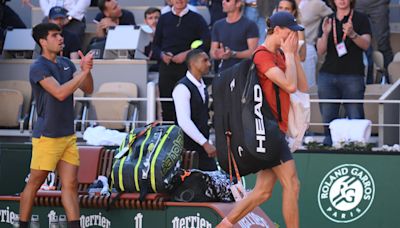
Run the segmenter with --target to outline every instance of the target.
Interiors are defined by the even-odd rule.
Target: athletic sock
[[[19,227],[22,228],[29,228],[29,222],[23,221],[19,221]]]
[[[73,221],[68,221],[68,228],[80,228],[80,220],[75,220]]]

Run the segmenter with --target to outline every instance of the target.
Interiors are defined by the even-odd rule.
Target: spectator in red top
[[[261,50],[255,54],[254,59],[260,81],[264,94],[268,94],[267,100],[276,118],[277,112],[275,103],[275,92],[273,86],[274,82],[279,87],[280,97],[282,108],[282,117],[287,121],[281,121],[279,125],[281,130],[285,132],[287,129],[288,108],[290,102],[289,95],[297,90],[303,91],[307,91],[307,81],[303,70],[301,66],[300,59],[298,52],[298,31],[305,29],[298,25],[293,15],[287,12],[277,12],[270,17],[267,21],[268,31],[267,37],[264,42],[257,50]],[[257,178],[256,185],[246,198],[238,202],[231,212],[222,221],[216,228],[222,228],[231,227],[248,213],[271,197],[272,191],[277,180],[281,183],[283,191],[282,196],[282,204],[283,216],[287,227],[292,228],[299,228],[299,222],[298,200],[299,188],[299,182],[293,158],[288,148],[280,152],[281,163],[275,166],[262,170],[257,173]]]

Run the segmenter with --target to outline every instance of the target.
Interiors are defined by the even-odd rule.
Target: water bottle
[[[59,216],[55,215],[54,216],[50,218],[50,223],[49,228],[59,228],[59,222],[58,217]]]
[[[21,227],[20,226],[19,221],[19,215],[17,214],[16,213],[13,221],[12,226],[12,227],[17,228]]]
[[[67,228],[67,220],[66,215],[60,215],[59,218],[59,228]]]
[[[30,228],[40,228],[39,217],[39,215],[32,215],[30,224]]]
[[[382,73],[381,83],[382,85],[387,84],[388,84],[387,79],[387,77],[385,73]]]

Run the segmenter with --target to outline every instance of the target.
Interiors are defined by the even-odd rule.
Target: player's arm
[[[73,79],[61,85],[59,83],[53,76],[45,76],[44,79],[40,80],[39,83],[45,90],[58,100],[61,101],[65,100],[65,99],[73,93],[78,88],[88,75],[89,71],[81,71],[73,77]]]

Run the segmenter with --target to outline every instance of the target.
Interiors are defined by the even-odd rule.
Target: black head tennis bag
[[[145,127],[134,129],[129,133],[121,145],[118,153],[115,157],[111,176],[112,178],[112,185],[116,188],[118,192],[141,192],[141,200],[148,193],[166,193],[171,190],[173,186],[171,185],[172,179],[180,169],[179,163],[183,149],[183,133],[180,127],[176,125],[168,125],[156,126],[153,124]]]
[[[280,130],[276,119],[272,114],[269,106],[265,98],[258,80],[255,66],[251,59],[246,59],[220,73],[213,81],[214,117],[214,121],[216,136],[216,145],[218,153],[218,160],[221,167],[228,172],[229,168],[228,153],[228,146],[230,146],[234,157],[237,163],[240,175],[244,175],[257,172],[270,166],[270,164],[279,161],[279,155],[282,148],[287,147],[284,133]],[[228,145],[226,136],[230,131],[230,145]]]

